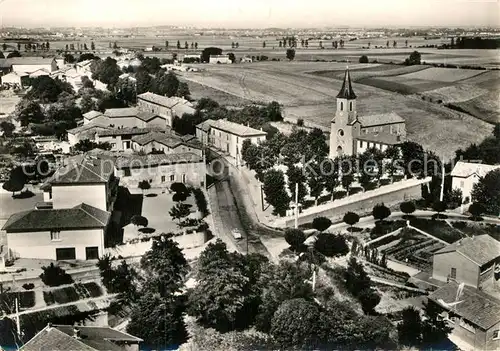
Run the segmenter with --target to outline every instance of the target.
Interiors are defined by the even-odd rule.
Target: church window
[[[343,102],[341,102],[340,105],[340,110],[343,111]]]
[[[364,147],[363,146],[363,141],[360,141],[360,148]]]
[[[340,136],[344,136],[344,131],[341,129],[338,130],[338,135]]]
[[[353,109],[353,104],[354,103],[350,102],[350,111],[354,110]]]

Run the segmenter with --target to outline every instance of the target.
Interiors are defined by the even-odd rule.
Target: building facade
[[[376,148],[384,151],[390,146],[403,142],[406,136],[406,132],[405,121],[401,117],[394,113],[378,115],[358,116],[357,111],[357,96],[353,90],[349,70],[346,70],[342,87],[337,96],[336,112],[331,124],[329,157],[332,159],[345,155],[354,155],[362,153],[371,148]]]
[[[474,163],[459,161],[454,167],[451,174],[452,178],[452,189],[459,189],[462,193],[462,197],[464,202],[468,202],[472,201],[471,196],[474,185],[478,183],[481,177],[483,177],[488,173],[496,169],[500,169],[500,165],[490,165],[478,163]]]
[[[232,62],[229,57],[229,55],[210,55],[209,59],[209,63],[212,64],[231,64]]]

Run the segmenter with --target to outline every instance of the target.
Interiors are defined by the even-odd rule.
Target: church
[[[342,87],[336,98],[336,113],[334,118],[331,123],[330,142],[330,148],[329,157],[332,159],[344,155],[354,155],[362,153],[371,148],[375,148],[385,151],[389,146],[401,143],[405,140],[406,134],[405,122],[403,118],[393,112],[386,114],[363,116],[358,116],[356,106],[356,101],[357,97],[352,87],[349,69],[346,69]]]

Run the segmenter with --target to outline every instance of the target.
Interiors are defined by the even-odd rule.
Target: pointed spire
[[[342,87],[338,95],[337,94],[337,98],[352,99],[356,99],[356,95],[353,90],[351,82],[350,74],[349,73],[349,69],[347,68],[345,72],[345,74]]]

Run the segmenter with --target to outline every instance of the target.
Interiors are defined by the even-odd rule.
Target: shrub
[[[304,233],[302,230],[296,229],[287,229],[285,232],[285,238],[286,242],[290,245],[293,250],[297,250],[304,242],[306,238]]]
[[[204,193],[201,189],[197,188],[194,188],[191,190],[195,198],[196,203],[199,211],[202,213],[203,217],[207,216],[209,213],[208,208],[208,204]]]
[[[147,227],[148,223],[148,222],[147,218],[139,215],[135,215],[131,218],[130,222],[135,225],[138,226]]]
[[[343,223],[344,222],[352,227],[354,224],[358,223],[360,218],[359,215],[353,212],[348,212],[344,215],[343,219]]]
[[[390,216],[391,212],[389,208],[387,207],[382,203],[374,206],[372,213],[373,216],[376,220],[381,221]]]
[[[475,202],[469,206],[469,213],[472,215],[473,219],[478,219],[485,211],[485,209],[483,205],[479,203]]]
[[[400,204],[400,210],[407,215],[409,215],[414,212],[415,212],[416,208],[415,203],[412,201],[406,201]]]
[[[172,196],[172,200],[176,202],[182,202],[186,200],[187,198],[187,194],[185,193],[177,192]]]
[[[138,187],[142,190],[146,190],[151,188],[151,184],[146,180],[143,180],[139,182]]]
[[[170,187],[170,190],[176,193],[179,193],[188,194],[189,192],[185,184],[178,182],[174,182],[176,183],[172,183]]]
[[[40,277],[43,283],[49,286],[58,286],[66,284],[70,284],[74,281],[71,276],[65,272],[65,270],[51,263],[48,267],[42,267],[43,273],[40,274]]]
[[[359,59],[359,63],[369,63],[369,60],[367,56],[366,55],[362,55]]]
[[[364,313],[367,314],[373,314],[375,313],[374,309],[378,304],[381,300],[381,299],[380,295],[376,293],[373,289],[369,288],[369,289],[362,290],[358,295],[358,298],[361,304]]]
[[[321,232],[322,232],[329,228],[332,224],[331,220],[325,217],[317,217],[313,219],[312,226],[315,229]]]
[[[35,285],[32,283],[26,283],[22,285],[23,288],[27,290],[31,290],[34,289]]]
[[[304,120],[302,118],[298,118],[300,119],[297,119],[297,123],[296,124],[301,127],[304,126]]]

